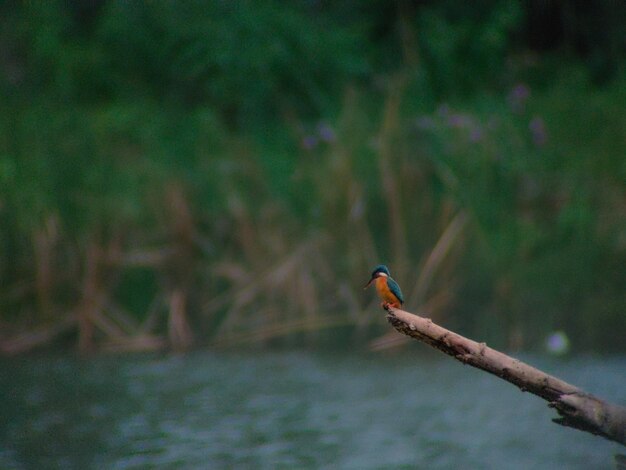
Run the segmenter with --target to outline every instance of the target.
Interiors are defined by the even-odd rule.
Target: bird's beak
[[[364,287],[364,289],[367,289],[375,279],[375,277],[372,277],[369,281]]]

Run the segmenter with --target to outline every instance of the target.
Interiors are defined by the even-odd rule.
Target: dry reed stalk
[[[15,281],[12,285],[6,287],[4,291],[0,294],[0,298],[1,298],[7,303],[12,303],[21,301],[25,297],[31,294],[33,287],[33,283],[22,279]]]
[[[143,249],[135,249],[125,252],[120,257],[111,260],[112,263],[126,267],[151,267],[155,268],[162,267],[170,258],[176,254],[176,251],[170,247],[165,248]]]
[[[168,210],[168,215],[166,223],[169,229],[169,233],[172,255],[167,258],[167,262],[162,267],[164,288],[168,293],[168,337],[171,347],[178,352],[188,349],[193,344],[193,337],[189,321],[187,308],[192,281],[195,274],[194,241],[197,230],[190,205],[181,182],[171,182],[165,195],[165,203]]]
[[[138,332],[140,335],[149,333],[156,328],[159,315],[160,309],[165,303],[162,293],[157,293],[151,302],[148,308],[145,320],[143,322],[138,328]]]
[[[354,221],[353,233],[357,243],[360,258],[367,261],[366,269],[369,269],[378,263],[381,258],[376,247],[373,234],[371,229],[367,223],[366,217],[360,217]]]
[[[306,265],[300,266],[299,274],[293,279],[297,284],[296,290],[292,295],[295,305],[296,311],[300,311],[304,313],[306,319],[310,322],[315,322],[320,311],[317,291],[314,279]],[[309,340],[313,340],[311,329],[306,331]]]
[[[55,275],[53,275],[54,253],[55,247],[58,241],[58,218],[54,215],[50,215],[46,220],[43,228],[35,231],[33,238],[35,273],[35,287],[39,310],[44,317],[50,317],[53,310],[53,296]]]
[[[102,344],[101,349],[105,352],[114,352],[118,353],[123,352],[143,352],[160,351],[165,349],[168,343],[163,337],[146,334],[140,334],[130,337],[126,337],[115,339],[110,339]]]
[[[391,331],[369,342],[369,349],[372,351],[382,351],[400,347],[404,346],[410,342],[410,339],[396,331]]]
[[[398,22],[400,33],[400,41],[402,48],[403,56],[405,65],[410,69],[415,69],[419,63],[419,49],[418,40],[414,25],[415,9],[411,2],[397,2],[398,12]]]
[[[288,283],[295,278],[300,267],[306,265],[308,257],[317,248],[322,241],[322,237],[313,237],[300,244],[296,249],[267,269],[267,263],[262,271],[257,274],[251,274],[243,279],[251,279],[240,283],[230,289],[228,294],[224,296],[223,303],[231,301],[231,306],[226,314],[226,318],[221,324],[215,334],[226,335],[228,331],[240,329],[240,322],[249,320],[243,317],[246,310],[253,302],[263,296],[271,300],[272,295],[278,295],[274,300],[283,304],[292,300],[296,289],[287,287]]]
[[[103,298],[99,305],[100,308],[90,313],[90,318],[93,325],[95,327],[102,333],[104,333],[107,337],[116,338],[121,338],[127,335],[125,331],[121,328],[105,314],[105,302]]]
[[[5,355],[13,355],[27,352],[37,347],[43,346],[50,343],[59,336],[76,327],[76,315],[68,315],[67,317],[51,325],[41,326],[32,331],[20,334],[10,338],[0,338],[0,351]]]
[[[94,347],[94,324],[93,319],[103,303],[103,297],[99,275],[99,266],[101,251],[97,243],[91,242],[87,247],[84,265],[84,269],[82,293],[83,293],[82,300],[77,310],[78,320],[78,348],[81,353],[87,353],[93,351]]]
[[[116,303],[110,300],[107,306],[107,314],[111,321],[118,327],[118,331],[123,335],[131,335],[136,333],[139,329],[139,325],[129,312],[127,312],[120,306]]]
[[[446,257],[458,240],[461,233],[466,224],[468,217],[466,211],[461,211],[452,220],[439,238],[436,244],[431,251],[422,269],[414,287],[408,303],[409,305],[420,304],[424,302],[426,294],[431,285],[435,275],[443,263]]]
[[[170,299],[169,303],[170,307],[168,326],[168,335],[169,341],[174,350],[179,351],[187,350],[192,345],[193,339],[192,333],[187,319],[186,308],[186,294],[177,288],[170,295]]]
[[[379,145],[378,160],[382,187],[387,206],[387,212],[389,217],[390,239],[393,252],[394,265],[399,277],[405,276],[408,247],[402,216],[400,189],[398,182],[399,175],[392,169],[392,145],[394,134],[399,129],[399,123],[401,99],[407,81],[403,74],[399,74],[392,81],[389,95],[386,101],[381,129],[378,137]]]
[[[166,196],[166,202],[169,212],[170,217],[168,218],[171,223],[170,226],[172,230],[172,238],[176,240],[176,244],[186,247],[193,246],[195,230],[195,226],[192,213],[188,201],[181,184],[175,182],[169,184]]]
[[[257,243],[257,231],[254,226],[253,221],[245,205],[242,201],[240,197],[236,195],[232,195],[228,201],[230,212],[234,219],[236,225],[234,233],[241,247],[244,256],[254,268],[259,269],[266,261],[259,256],[259,247]]]
[[[76,310],[78,319],[78,350],[82,353],[89,353],[95,350],[95,336],[96,328],[107,337],[118,339],[125,337],[126,333],[116,322],[111,320],[105,313],[108,299],[107,289],[110,283],[106,283],[106,269],[112,264],[110,260],[115,260],[120,258],[119,240],[113,240],[104,249],[98,241],[91,240],[87,246],[85,255],[82,292],[82,298]]]
[[[360,304],[362,303],[355,293],[355,290],[346,282],[339,282],[336,295],[338,300],[343,304],[347,305],[347,311],[349,316],[355,325],[362,327],[370,323],[371,317],[363,314]]]

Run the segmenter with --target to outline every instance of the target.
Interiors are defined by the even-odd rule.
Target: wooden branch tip
[[[552,419],[558,424],[598,435],[626,446],[626,408],[606,402],[570,384],[488,346],[483,342],[479,343],[439,326],[431,320],[387,305],[384,309],[388,312],[387,319],[397,331],[427,344],[455,358],[461,362],[485,371],[513,384],[521,390],[534,394],[547,401],[549,406],[558,411],[559,417]]]

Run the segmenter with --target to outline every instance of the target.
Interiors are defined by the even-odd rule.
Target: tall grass
[[[386,262],[404,289],[408,308],[504,346],[536,347],[551,329],[565,329],[584,347],[619,348],[621,343],[607,335],[623,327],[623,234],[621,166],[615,149],[598,136],[580,139],[570,133],[584,120],[576,113],[596,107],[599,121],[587,122],[611,141],[622,139],[618,123],[626,118],[613,102],[622,89],[609,89],[603,94],[585,89],[584,81],[572,80],[585,105],[561,97],[561,87],[525,99],[523,111],[512,105],[510,96],[487,96],[473,104],[440,106],[431,113],[408,115],[401,108],[409,98],[401,86],[392,86],[377,113],[364,117],[367,96],[349,91],[339,118],[311,127],[291,116],[283,130],[289,156],[270,154],[262,142],[215,132],[203,112],[184,118],[189,128],[172,135],[168,118],[134,107],[121,111],[127,122],[120,128],[107,124],[112,109],[72,109],[53,118],[59,131],[43,137],[24,132],[4,133],[2,220],[2,348],[5,353],[18,353],[55,340],[73,343],[81,350],[185,349],[197,345],[342,342],[375,338],[385,331],[384,318],[372,294],[361,289],[375,263]],[[282,157],[290,159],[291,171],[281,193],[267,176]],[[612,170],[588,157],[602,144],[605,165],[616,165]],[[397,338],[382,336],[372,344],[376,349],[396,344]],[[45,117],[31,113],[11,126],[20,126]],[[97,143],[83,140],[96,129]],[[164,134],[173,141],[160,146]]]
[[[387,263],[405,291],[408,309],[425,313],[469,334],[507,347],[538,347],[551,329],[565,330],[580,348],[622,350],[626,303],[624,130],[626,122],[623,69],[613,71],[614,82],[598,89],[587,77],[586,68],[514,56],[510,32],[519,30],[526,6],[501,0],[464,10],[455,5],[382,7],[301,5],[276,7],[274,2],[227,4],[194,2],[183,10],[161,1],[138,5],[112,1],[79,13],[60,1],[39,5],[7,3],[0,33],[2,107],[0,119],[0,348],[9,355],[56,341],[88,350],[188,349],[194,345],[363,343],[374,338],[374,348],[391,347],[399,340],[381,335],[387,326],[372,293],[361,290],[374,264]]]

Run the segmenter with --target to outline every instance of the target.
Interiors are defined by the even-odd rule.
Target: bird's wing
[[[399,286],[391,277],[387,277],[387,283],[390,290],[400,301],[402,303],[404,303],[404,300],[403,295]]]

